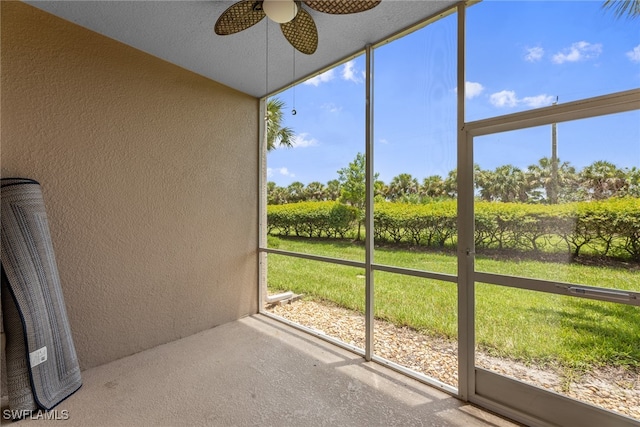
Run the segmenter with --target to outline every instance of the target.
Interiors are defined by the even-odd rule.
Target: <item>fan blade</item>
[[[244,0],[230,6],[218,19],[214,28],[216,34],[221,35],[227,35],[239,32],[248,28],[256,24],[266,16],[262,8],[262,2],[255,0]]]
[[[309,7],[317,11],[330,14],[346,14],[362,12],[371,9],[379,4],[382,0],[307,0],[303,2]]]
[[[318,35],[317,28],[310,14],[300,7],[298,13],[294,19],[290,22],[281,24],[281,30],[286,39],[299,51],[305,54],[311,55],[316,51],[318,43]]]

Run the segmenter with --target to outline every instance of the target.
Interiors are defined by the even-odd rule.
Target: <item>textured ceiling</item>
[[[27,1],[27,3],[65,19],[253,96],[260,97],[282,88],[303,77],[309,76],[362,50],[365,45],[379,42],[452,6],[457,1],[382,0],[380,5],[366,12],[348,15],[329,15],[306,8],[315,20],[319,34],[318,50],[312,56],[295,52],[295,77],[294,72],[294,50],[281,33],[279,25],[267,19],[242,32],[225,36],[217,36],[212,29],[216,20],[234,1],[219,0],[201,1],[51,1]]]

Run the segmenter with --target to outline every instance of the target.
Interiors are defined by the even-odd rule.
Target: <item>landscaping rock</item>
[[[549,366],[540,366],[494,357],[477,350],[476,355],[476,365],[494,372],[604,408],[640,420],[640,373],[622,368],[596,368],[567,379],[559,367]],[[379,356],[457,388],[458,380],[457,342],[443,338],[426,335],[407,327],[398,327],[388,322],[374,320],[374,353]],[[268,311],[283,318],[310,328],[356,347],[364,348],[365,340],[364,316],[357,312],[338,307],[329,303],[322,303],[306,300],[298,300],[290,304],[268,307]]]

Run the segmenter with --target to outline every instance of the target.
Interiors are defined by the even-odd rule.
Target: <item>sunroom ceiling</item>
[[[199,1],[66,1],[50,0],[46,1],[26,1],[31,5],[194,72],[256,97],[260,97],[282,88],[303,77],[310,76],[341,60],[361,51],[365,45],[379,42],[454,5],[456,1],[383,0],[379,6],[363,13],[348,15],[331,15],[308,9],[318,27],[319,41],[317,50],[312,56],[296,52],[283,36],[278,25],[266,19],[242,32],[225,36],[217,36],[212,29],[216,20],[234,1],[221,0]]]

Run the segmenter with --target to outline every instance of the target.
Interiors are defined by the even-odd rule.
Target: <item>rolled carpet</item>
[[[40,183],[24,178],[2,178],[0,182],[0,211],[1,245],[0,258],[2,270],[2,313],[6,336],[7,387],[10,408],[13,414],[40,409],[49,410],[79,389],[82,383],[80,369],[70,329],[52,244]]]

